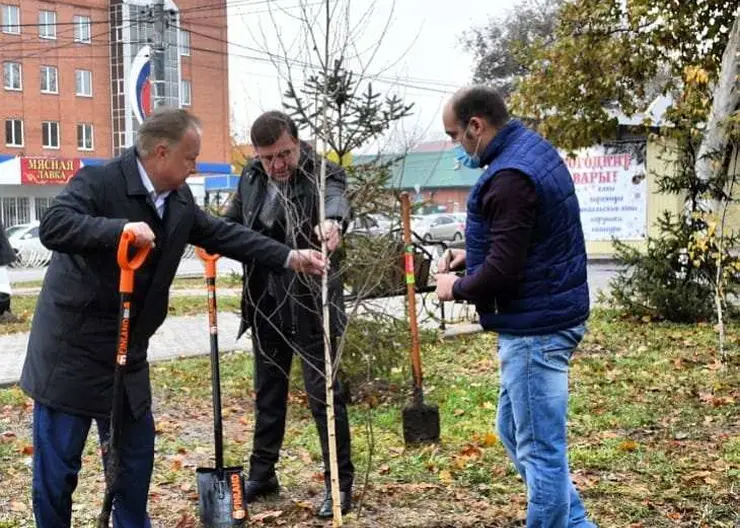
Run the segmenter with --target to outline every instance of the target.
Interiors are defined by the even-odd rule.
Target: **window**
[[[2,18],[2,32],[9,34],[21,34],[20,17],[20,10],[18,5],[3,5],[1,14]]]
[[[5,62],[3,66],[4,88],[7,90],[22,90],[22,67],[20,63],[12,62]]]
[[[19,119],[9,119],[5,121],[5,140],[6,146],[19,147],[23,147],[24,144],[23,139],[23,121]]]
[[[181,83],[181,106],[191,106],[191,81],[187,80],[183,80]]]
[[[77,126],[77,144],[79,150],[93,150],[93,125],[88,123],[78,123]]]
[[[41,66],[40,83],[40,88],[42,93],[47,93],[58,94],[58,71],[56,67],[52,66]]]
[[[91,43],[91,21],[90,17],[86,16],[74,16],[74,41],[82,43]]]
[[[36,220],[40,221],[42,219],[43,215],[50,206],[51,199],[47,197],[35,197],[35,216]]]
[[[180,55],[185,56],[190,56],[191,52],[191,35],[190,31],[185,30],[181,29],[179,33],[180,35]]]
[[[28,223],[30,220],[30,202],[28,197],[14,197],[3,197],[0,201],[0,207],[3,225],[7,226],[11,226]]]
[[[56,39],[56,12],[43,10],[39,12],[39,37],[46,39]]]
[[[76,70],[76,95],[81,96],[92,96],[92,75],[91,71],[85,70]]]
[[[59,134],[59,123],[54,121],[44,121],[42,124],[42,146],[45,148],[51,148],[58,149],[60,141]]]

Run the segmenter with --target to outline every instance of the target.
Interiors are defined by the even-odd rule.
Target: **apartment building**
[[[151,2],[146,0],[0,0],[0,56],[2,84],[0,88],[0,217],[6,227],[39,219],[52,199],[80,167],[104,163],[134,143],[139,124],[149,112],[149,53],[154,33]],[[186,0],[165,3],[165,96],[167,105],[187,108],[203,119],[204,133],[198,175],[193,177],[192,186],[197,196],[207,174],[230,173],[230,155],[226,0],[202,2]]]

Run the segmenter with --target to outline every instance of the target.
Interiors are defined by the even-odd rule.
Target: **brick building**
[[[6,226],[38,220],[52,199],[80,166],[104,163],[134,143],[140,119],[149,113],[148,53],[153,27],[149,0],[0,0],[0,55],[2,83],[0,87],[0,118],[2,125],[0,144],[0,217]],[[203,140],[197,174],[189,182],[196,195],[202,195],[203,181],[209,174],[230,173],[231,150],[229,115],[226,0],[203,3],[196,0],[165,1],[166,20],[165,89],[166,105],[188,108],[203,121]]]

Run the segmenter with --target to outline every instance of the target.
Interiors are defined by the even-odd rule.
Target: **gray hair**
[[[158,143],[164,141],[170,146],[175,145],[181,141],[188,129],[193,128],[200,134],[201,130],[201,123],[198,118],[184,109],[162,107],[155,110],[151,115],[146,118],[139,128],[136,141],[136,147],[140,157],[147,157],[154,153],[154,149]]]

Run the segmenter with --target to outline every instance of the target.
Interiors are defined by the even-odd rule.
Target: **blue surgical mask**
[[[471,169],[479,169],[481,165],[480,157],[476,154],[472,156],[465,151],[462,146],[458,145],[456,148],[456,160],[460,162],[464,166]]]

